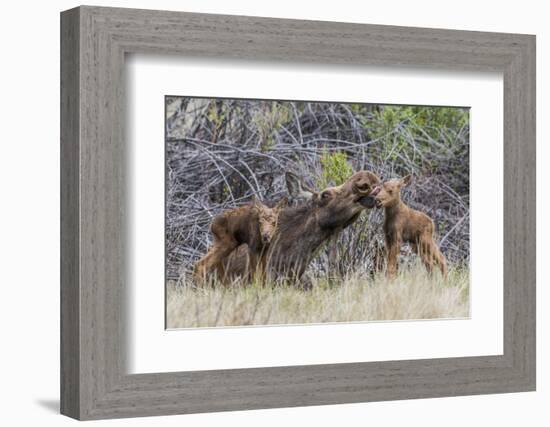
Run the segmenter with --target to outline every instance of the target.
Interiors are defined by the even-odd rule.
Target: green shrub
[[[318,183],[319,188],[323,188],[334,185],[340,185],[348,179],[353,173],[353,169],[347,158],[347,154],[342,151],[338,151],[331,153],[325,151],[320,155],[321,172],[321,176]]]

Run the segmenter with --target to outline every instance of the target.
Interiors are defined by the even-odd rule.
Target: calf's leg
[[[223,231],[216,234],[214,243],[208,251],[207,254],[196,263],[194,274],[195,278],[199,280],[205,280],[208,275],[215,271],[224,271],[223,264],[225,260],[238,245],[237,241],[228,232]]]
[[[436,243],[434,241],[433,244],[433,248],[434,258],[437,265],[439,266],[442,276],[446,278],[447,276],[447,268],[446,261],[444,256],[439,249]]]
[[[433,270],[433,258],[431,236],[422,235],[419,240],[417,246],[418,253],[420,257],[428,272],[431,273]]]
[[[440,251],[432,236],[430,235],[423,235],[420,239],[419,243],[420,249],[420,255],[424,264],[430,274],[433,270],[434,265],[437,265],[441,271],[442,274],[445,278],[447,274],[447,270],[445,258]]]
[[[398,238],[393,238],[391,239],[387,239],[386,243],[387,261],[386,273],[387,277],[392,278],[396,277],[397,271],[397,266],[398,256],[400,251],[401,245],[401,240]]]
[[[225,259],[220,262],[217,272],[218,276],[225,285],[232,283],[237,279],[247,279],[249,272],[249,250],[248,245],[245,243],[239,246],[228,255]]]

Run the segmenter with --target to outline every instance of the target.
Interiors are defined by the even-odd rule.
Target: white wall
[[[0,195],[2,199],[0,206],[0,282],[3,289],[0,312],[3,336],[0,358],[4,368],[0,382],[2,408],[0,419],[3,425],[38,424],[44,426],[69,424],[70,420],[58,415],[59,301],[59,11],[79,5],[74,1],[22,2],[2,4],[2,65],[0,69]],[[538,76],[538,216],[539,220],[538,319],[538,392],[527,393],[270,410],[111,421],[115,425],[215,425],[238,426],[315,424],[319,426],[354,425],[461,426],[486,423],[497,426],[550,425],[550,372],[544,359],[548,359],[550,310],[549,292],[543,285],[548,276],[541,267],[549,254],[542,243],[550,228],[544,224],[544,218],[549,216],[548,168],[542,168],[548,159],[549,148],[541,143],[549,138],[549,126],[542,120],[550,115],[548,80],[550,69],[550,29],[543,1],[486,2],[466,0],[450,2],[416,0],[362,2],[355,0],[340,0],[331,2],[286,0],[262,1],[255,0],[119,1],[96,1],[100,5],[310,19],[537,34]]]

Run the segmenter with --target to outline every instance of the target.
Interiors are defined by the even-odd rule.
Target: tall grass
[[[225,287],[219,284],[210,287],[198,288],[180,282],[170,281],[167,286],[167,328],[213,327],[255,325],[300,324],[313,323],[452,318],[469,317],[469,271],[463,268],[452,268],[446,281],[439,274],[429,275],[421,265],[415,264],[411,268],[402,270],[396,279],[390,281],[381,274],[369,277],[355,273],[338,280],[330,280],[320,277],[313,279],[313,289],[302,290],[292,286],[275,286],[255,284],[244,286],[237,285]]]

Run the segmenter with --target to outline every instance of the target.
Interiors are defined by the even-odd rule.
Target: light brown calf
[[[397,270],[397,260],[403,243],[410,243],[413,249],[421,258],[428,271],[432,272],[434,265],[438,265],[444,277],[447,273],[446,261],[434,240],[434,224],[431,218],[424,213],[408,207],[401,199],[400,189],[409,184],[412,176],[408,175],[400,179],[393,179],[385,182],[373,190],[377,207],[383,207],[385,211],[384,231],[386,244],[387,260],[387,273],[388,277],[395,277]]]
[[[214,218],[211,224],[210,229],[214,237],[214,241],[206,255],[195,264],[194,271],[195,280],[202,281],[215,272],[222,281],[231,276],[244,273],[244,271],[226,271],[229,265],[245,266],[243,270],[247,270],[248,274],[252,276],[256,273],[259,267],[264,268],[266,250],[276,230],[279,213],[287,204],[287,199],[282,199],[274,208],[270,208],[255,198],[252,203],[236,208],[225,211]],[[235,259],[229,264],[229,255],[239,258],[247,257],[245,259]]]

